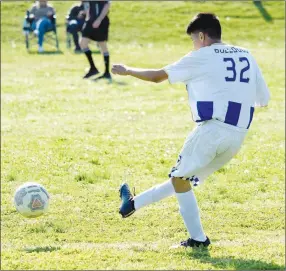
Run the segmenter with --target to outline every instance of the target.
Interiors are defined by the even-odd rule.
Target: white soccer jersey
[[[181,82],[185,84],[187,88],[189,98],[189,102],[192,112],[194,121],[200,122],[212,119],[216,119],[234,126],[248,129],[252,120],[255,106],[267,106],[270,97],[268,89],[260,70],[255,60],[248,50],[235,46],[216,43],[211,45],[189,53],[178,61],[163,68],[168,75],[169,83],[176,83]]]

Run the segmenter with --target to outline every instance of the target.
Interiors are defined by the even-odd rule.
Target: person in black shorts
[[[82,36],[80,44],[82,50],[85,54],[88,60],[90,65],[90,69],[84,78],[90,78],[90,77],[98,74],[99,72],[95,65],[92,57],[92,53],[88,46],[90,40],[97,41],[104,58],[105,67],[105,71],[103,75],[98,78],[103,78],[111,80],[111,76],[109,70],[109,52],[107,46],[108,35],[109,25],[109,21],[108,14],[110,6],[110,1],[89,1],[89,7],[86,20],[82,30]]]

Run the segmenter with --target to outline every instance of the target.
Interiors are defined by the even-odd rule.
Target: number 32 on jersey
[[[226,78],[225,76],[225,81],[229,82],[233,82],[237,80],[237,71],[236,67],[236,63],[233,58],[223,58],[223,61],[227,63],[228,65],[226,68],[229,73],[229,74]],[[243,63],[246,65],[239,71],[239,79],[238,79],[240,82],[247,83],[249,82],[249,78],[247,76],[246,78],[245,72],[249,70],[250,66],[248,59],[245,57],[240,57],[239,60],[239,62]]]

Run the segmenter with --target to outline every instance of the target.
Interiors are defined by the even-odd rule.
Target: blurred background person
[[[111,80],[111,76],[109,70],[109,52],[107,46],[108,35],[109,27],[109,21],[108,14],[110,6],[110,1],[89,1],[89,8],[87,13],[87,17],[82,31],[82,36],[80,44],[82,50],[85,54],[90,64],[90,68],[88,72],[83,78],[89,78],[98,74],[99,72],[95,65],[92,57],[92,53],[88,46],[91,39],[92,40],[98,42],[102,54],[103,54],[105,66],[105,72],[98,78],[103,78]]]
[[[73,6],[69,11],[67,17],[67,33],[68,31],[71,35],[72,34],[75,46],[75,52],[77,53],[81,52],[81,49],[79,43],[79,34],[77,33],[81,32],[83,26],[85,21],[86,15],[87,10],[88,12],[88,1],[80,1],[80,3]]]
[[[32,27],[33,32],[34,30],[34,34],[38,36],[38,49],[39,53],[44,51],[43,46],[44,37],[45,33],[53,29],[52,19],[55,14],[55,12],[54,8],[50,5],[49,5],[47,0],[39,0],[33,5],[29,12],[30,19],[31,18],[33,18]]]

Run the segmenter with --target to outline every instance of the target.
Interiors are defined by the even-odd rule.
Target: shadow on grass
[[[271,16],[263,6],[262,2],[260,1],[256,1],[254,0],[253,2],[256,7],[259,11],[262,16],[263,16],[264,20],[268,22],[272,22],[273,20]]]
[[[212,257],[209,252],[210,251],[206,248],[198,248],[185,252],[183,252],[179,253],[178,251],[179,254],[186,253],[188,257],[193,258],[191,259],[196,259],[203,263],[210,264],[216,269],[229,270],[229,269],[242,270],[285,270],[285,266],[279,265],[272,263],[268,263],[263,261],[241,258],[235,258],[231,256],[227,257]]]
[[[117,85],[120,86],[124,86],[129,85],[125,82],[119,81],[113,79],[111,80],[103,78],[98,77],[94,79],[91,80],[94,82],[104,82],[104,81],[108,83],[109,84]]]
[[[71,49],[69,49],[70,53],[74,54],[75,55],[82,55],[83,54],[84,56],[84,52],[80,51],[75,51]],[[94,54],[101,54],[101,52],[97,50],[92,50],[90,51]]]
[[[35,55],[62,55],[63,53],[63,51],[59,50],[57,51],[45,51],[40,53],[37,51],[28,51],[28,54]]]
[[[46,246],[42,247],[41,247],[25,248],[24,251],[26,251],[27,253],[31,253],[35,252],[38,253],[45,252],[49,252],[56,251],[61,249],[60,247]]]

